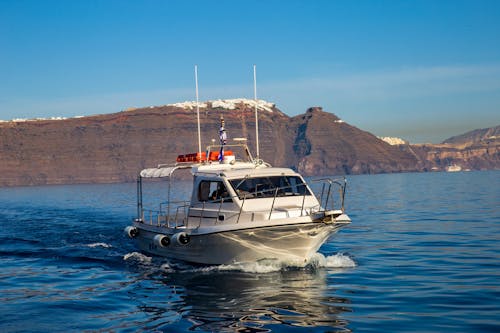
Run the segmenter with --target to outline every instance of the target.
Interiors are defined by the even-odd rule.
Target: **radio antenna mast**
[[[202,154],[201,153],[202,151],[201,148],[201,138],[199,110],[199,104],[198,85],[198,76],[197,65],[195,65],[195,76],[196,96],[196,104],[197,118],[198,138],[198,153]]]
[[[258,115],[257,106],[258,102],[257,101],[257,95],[256,76],[256,65],[253,65],[254,81],[254,92],[255,112],[255,119],[256,139],[256,158],[257,160],[260,158],[259,149],[259,140],[258,121]]]

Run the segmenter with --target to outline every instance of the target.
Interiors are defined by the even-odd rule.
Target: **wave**
[[[269,273],[279,271],[294,269],[307,269],[330,268],[348,268],[357,266],[351,258],[346,255],[341,253],[325,257],[322,253],[316,253],[310,258],[306,262],[291,260],[263,259],[256,262],[216,266],[219,271],[241,271],[251,273]]]
[[[152,257],[149,257],[141,253],[137,252],[132,252],[124,255],[123,258],[126,261],[130,261],[139,263],[144,264],[150,264],[152,260]]]
[[[351,268],[357,266],[353,259],[348,256],[348,255],[341,253],[325,257],[322,253],[315,253],[311,259],[312,262],[317,262],[318,267],[335,268]]]
[[[105,243],[101,242],[97,242],[99,243],[86,244],[87,247],[94,248],[100,247],[105,248],[111,248],[112,246],[112,245]]]
[[[267,273],[290,270],[313,270],[321,268],[351,268],[357,266],[353,259],[347,255],[342,253],[326,256],[320,253],[316,253],[306,261],[269,259],[264,259],[254,262],[216,265],[202,266],[197,265],[195,266],[188,263],[173,261],[163,258],[159,264],[156,264],[153,258],[138,252],[132,252],[124,255],[123,260],[143,266],[150,266],[159,270],[165,273],[184,273],[191,272],[208,273],[213,272],[236,271],[251,273]]]

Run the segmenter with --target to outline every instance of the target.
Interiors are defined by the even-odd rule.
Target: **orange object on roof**
[[[215,151],[211,151],[209,155],[209,160],[212,161],[218,161],[219,152]]]
[[[200,152],[196,153],[192,153],[183,155],[178,155],[177,159],[175,160],[179,163],[192,162],[200,162],[206,159],[206,153],[204,152]]]
[[[197,162],[201,162],[207,160],[207,154],[204,152],[199,152],[197,153],[193,153],[182,155],[178,155],[176,162],[181,163]],[[208,160],[211,161],[218,161],[219,159],[219,151],[211,151],[208,156]],[[233,151],[229,150],[225,151],[224,152],[224,156],[234,156]]]

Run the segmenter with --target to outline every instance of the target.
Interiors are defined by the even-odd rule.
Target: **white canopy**
[[[144,178],[156,178],[169,177],[175,168],[176,167],[167,167],[163,168],[149,168],[145,169],[140,172],[140,176]]]
[[[190,165],[179,165],[175,166],[171,166],[152,168],[143,169],[140,173],[141,178],[157,178],[170,177],[172,174],[176,169],[185,168],[189,168],[192,166]]]

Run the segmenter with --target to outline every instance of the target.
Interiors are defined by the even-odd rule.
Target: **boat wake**
[[[357,266],[354,260],[347,255],[342,253],[338,253],[334,255],[324,257],[326,256],[320,253],[316,253],[310,260],[313,266],[316,262],[317,267],[336,268],[351,268]]]
[[[138,252],[131,252],[123,256],[123,260],[131,264],[143,267],[157,268],[165,273],[177,273],[196,272],[203,273],[231,271],[237,271],[249,273],[267,273],[291,270],[313,270],[321,268],[351,268],[357,266],[354,260],[347,255],[342,253],[326,256],[320,253],[316,253],[308,260],[304,262],[300,262],[292,260],[264,259],[251,263],[238,263],[226,265],[194,266],[187,263],[168,260],[164,258],[159,262],[154,258]]]
[[[110,248],[113,246],[111,245],[106,243],[100,242],[96,243],[86,244],[87,247],[92,248],[99,248],[97,247],[106,248]]]
[[[128,253],[122,258],[126,261],[128,261],[135,262],[141,264],[150,264],[152,260],[152,257],[149,257],[141,253],[137,252],[130,252],[132,253]]]

